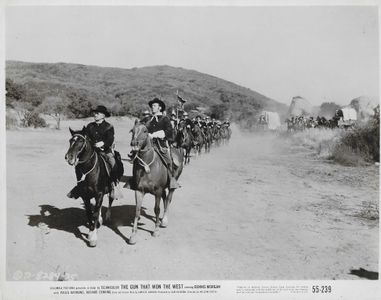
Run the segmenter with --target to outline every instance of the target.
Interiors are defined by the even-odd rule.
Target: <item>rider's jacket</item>
[[[164,139],[156,138],[159,142],[161,147],[167,147],[167,145],[166,141],[172,142],[173,140],[173,129],[170,120],[167,116],[160,115],[156,115],[151,118],[151,119],[146,125],[149,133],[153,133],[162,130],[164,131],[165,137]]]
[[[109,152],[111,149],[111,147],[114,142],[114,127],[109,123],[105,121],[103,121],[103,122],[99,124],[95,122],[92,122],[88,124],[85,128],[85,130],[91,141],[94,144],[98,142],[103,141],[104,145],[101,149],[106,152]]]

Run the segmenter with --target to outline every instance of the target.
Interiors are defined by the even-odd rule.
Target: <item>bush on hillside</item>
[[[26,111],[24,114],[24,119],[23,117],[22,122],[24,127],[32,127],[36,128],[43,127],[47,127],[47,124],[45,120],[39,116],[38,112],[34,111]]]
[[[221,120],[225,119],[226,115],[226,113],[228,110],[228,106],[225,104],[215,104],[217,105],[212,105],[210,109],[210,113],[215,116],[215,119]]]
[[[71,92],[73,93],[68,94],[69,102],[68,106],[67,107],[67,113],[69,117],[80,118],[85,118],[91,116],[91,112],[93,105],[93,104],[87,97],[85,93]]]
[[[12,80],[8,78],[6,80],[6,106],[9,107],[14,107],[13,102],[15,101],[19,101],[24,98],[26,93],[25,89],[21,84],[17,84]]]

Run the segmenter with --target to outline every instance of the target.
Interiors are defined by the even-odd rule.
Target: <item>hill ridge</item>
[[[194,70],[166,65],[160,65],[128,68],[110,67],[61,62],[55,63],[37,63],[12,60],[7,60],[6,65],[6,78],[17,84],[24,86],[28,92],[34,94],[43,102],[50,97],[60,97],[64,103],[73,101],[72,93],[94,105],[101,103],[109,106],[114,113],[121,115],[129,114],[134,115],[139,115],[141,111],[147,108],[146,101],[155,96],[161,97],[168,103],[168,107],[174,106],[177,102],[176,91],[187,100],[186,107],[189,111],[201,106],[210,112],[216,112],[237,121],[251,119],[264,109],[276,111],[283,115],[287,112],[287,106],[251,89],[221,78]]]

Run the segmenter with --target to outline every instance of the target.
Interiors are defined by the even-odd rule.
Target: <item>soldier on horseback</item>
[[[188,128],[193,129],[193,123],[189,118],[189,116],[187,112],[185,110],[182,117],[182,119],[185,123],[187,127]]]
[[[94,122],[89,123],[86,127],[83,128],[83,132],[88,136],[93,146],[96,150],[105,160],[109,164],[110,168],[110,175],[114,184],[117,180],[117,176],[115,168],[116,166],[116,162],[113,151],[112,147],[114,143],[114,127],[104,119],[110,116],[110,114],[105,106],[100,105],[93,109],[92,111],[94,115]],[[77,184],[67,195],[70,198],[76,198],[80,197],[79,192],[80,183],[82,180],[83,175],[77,165],[75,169]]]
[[[152,111],[152,116],[151,120],[147,122],[146,126],[148,130],[150,136],[154,142],[154,146],[157,150],[158,154],[162,157],[169,171],[170,179],[170,189],[178,188],[179,186],[174,176],[174,168],[169,143],[171,143],[173,138],[172,126],[169,117],[162,115],[166,107],[163,101],[157,98],[155,98],[148,103]]]

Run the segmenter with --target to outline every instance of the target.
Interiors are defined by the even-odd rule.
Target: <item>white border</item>
[[[379,280],[372,281],[362,280],[318,281],[320,280],[296,281],[228,281],[208,281],[207,283],[221,284],[221,289],[215,294],[197,294],[193,295],[185,294],[162,295],[158,294],[144,294],[140,295],[126,294],[111,296],[114,299],[161,299],[165,298],[182,299],[310,299],[355,299],[370,300],[381,299],[381,286]],[[377,6],[380,17],[380,1],[374,0],[354,0],[350,1],[340,0],[331,1],[327,0],[314,1],[310,0],[302,0],[284,1],[278,0],[260,1],[240,0],[236,1],[220,0],[169,0],[165,1],[143,0],[54,0],[30,0],[8,0],[0,6],[0,55],[1,61],[0,82],[0,90],[5,91],[5,51],[4,47],[5,41],[5,6],[28,6],[32,5],[49,6],[74,5],[72,6],[98,5],[117,6],[121,5],[140,6],[340,6],[344,5]],[[0,238],[4,245],[1,249],[1,277],[0,295],[1,299],[56,299],[66,297],[71,299],[92,298],[108,298],[109,296],[93,296],[89,295],[76,297],[70,296],[54,296],[50,289],[54,286],[74,286],[110,284],[110,280],[106,282],[99,281],[93,282],[89,281],[67,282],[21,282],[5,281],[5,266],[6,258],[5,254],[6,222],[6,163],[5,98],[2,92],[2,104],[0,110],[1,152],[0,167],[1,172],[0,179],[0,189],[2,194]],[[279,286],[283,285],[308,286],[309,291],[305,294],[235,294],[237,287],[242,285],[247,286],[253,285],[264,286]],[[323,286],[332,285],[332,294],[312,294],[311,290],[314,285]],[[183,283],[206,284],[206,281],[179,281]],[[132,282],[112,281],[112,284],[129,284]],[[381,41],[379,37],[379,50],[381,47]],[[142,281],[135,281],[132,283],[142,283]],[[379,68],[381,63],[379,58]]]

